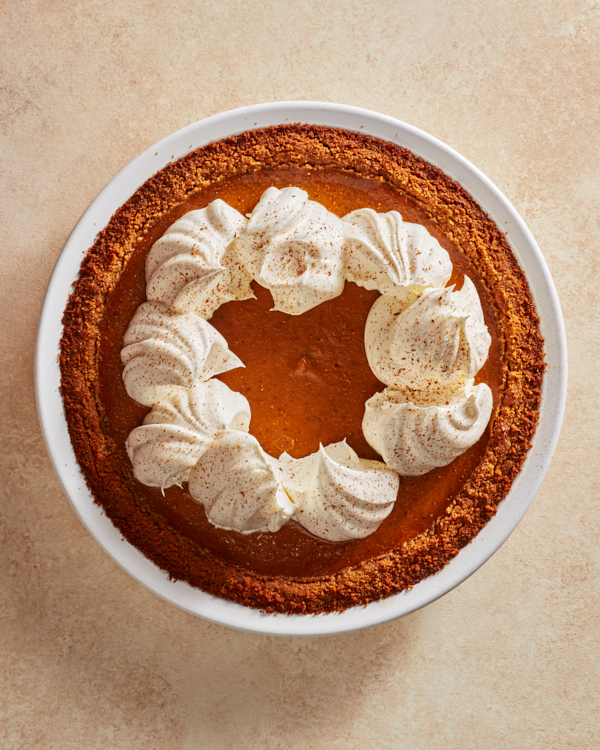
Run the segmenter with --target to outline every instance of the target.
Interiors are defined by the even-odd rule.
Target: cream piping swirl
[[[297,316],[325,301],[340,295],[344,285],[343,236],[341,219],[317,202],[309,200],[306,191],[292,187],[280,189],[272,187],[264,192],[259,202],[250,215],[248,223],[235,242],[234,247],[251,275],[261,285],[271,291],[275,305],[274,309]]]
[[[198,381],[205,381],[216,375],[244,365],[238,357],[229,350],[226,340],[214,327],[194,313],[181,314],[170,311],[163,303],[147,302],[139,306],[132,318],[124,337],[121,358],[124,365],[123,378],[127,392],[138,403],[148,406],[152,406],[170,393],[173,386],[183,386],[190,389]]]
[[[251,279],[231,244],[248,222],[240,213],[218,198],[205,208],[187,213],[171,225],[160,239],[152,246],[146,262],[147,297],[149,301],[160,301],[177,312],[196,312],[201,318],[209,319],[217,308],[226,301],[247,299],[254,296],[250,286]]]

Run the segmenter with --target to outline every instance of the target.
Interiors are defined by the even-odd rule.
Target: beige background
[[[598,393],[600,158],[600,3],[596,0],[467,0],[252,2],[193,2],[4,0],[0,6],[1,186],[1,334],[0,748],[178,748],[290,748],[531,749],[600,747],[599,691],[600,687]],[[543,487],[525,519],[499,552],[472,578],[438,602],[402,620],[363,633],[325,639],[295,640],[245,635],[195,619],[149,594],[116,566],[82,527],[61,491],[46,454],[38,425],[33,388],[34,336],[45,287],[63,245],[77,219],[107,181],[141,151],[173,131],[205,116],[243,105],[283,99],[312,99],[360,105],[404,120],[444,140],[480,167],[506,194],[534,232],[555,279],[566,320],[570,360],[570,395],[559,447]]]

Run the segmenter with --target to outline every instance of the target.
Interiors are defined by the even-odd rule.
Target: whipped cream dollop
[[[210,523],[220,528],[244,533],[273,532],[278,531],[294,513],[295,507],[282,486],[279,462],[264,452],[256,438],[244,432],[231,431],[214,440],[191,471],[189,476],[188,487],[191,496],[203,505]]]
[[[341,219],[317,202],[309,200],[306,192],[300,188],[290,187],[281,190],[271,187],[266,190],[250,215],[248,223],[235,241],[234,247],[251,275],[258,283],[271,291],[275,305],[274,309],[293,315],[298,315],[342,293],[344,283],[343,228]]]
[[[179,485],[186,481],[190,471],[216,438],[231,430],[248,432],[251,414],[247,399],[241,394],[233,391],[218,379],[206,382],[199,382],[190,389],[184,387],[172,386],[170,394],[155,405],[142,424],[129,434],[126,444],[128,454],[132,462],[135,477],[144,484],[164,489],[173,485]]]
[[[370,311],[365,330],[365,346],[368,360],[373,373],[386,385],[420,391],[438,392],[440,399],[445,399],[444,391],[456,391],[468,384],[485,363],[492,340],[485,324],[479,297],[472,281],[465,276],[462,289],[456,292],[454,288],[426,289],[419,297],[406,290],[404,296],[394,297],[387,295],[378,298]]]
[[[172,311],[162,303],[146,302],[138,307],[124,336],[121,358],[124,365],[123,380],[128,394],[140,404],[151,406],[170,394],[173,385],[190,388],[198,381],[205,381],[213,376],[244,365],[238,357],[229,350],[226,340],[216,329],[195,313],[180,314]]]
[[[394,295],[400,287],[409,287],[417,291],[430,287],[443,287],[451,277],[452,264],[448,253],[423,225],[405,222],[399,212],[378,213],[371,209],[359,209],[343,217],[345,244],[346,279],[370,290],[376,289],[385,295]]]
[[[473,445],[480,439],[490,419],[493,403],[492,391],[484,382],[475,386],[467,385],[457,399],[451,403],[438,405],[430,403],[430,398],[424,397],[422,406],[411,403],[405,391],[388,388],[367,400],[363,422],[363,432],[368,442],[382,457],[387,465],[402,475],[411,476],[424,474],[435,468],[447,465]]]
[[[178,312],[195,312],[207,320],[222,303],[232,300],[244,300],[254,296],[250,286],[252,280],[231,243],[247,224],[246,217],[218,198],[206,208],[189,212],[173,223],[151,249],[146,264],[147,297],[149,301],[159,301]]]
[[[381,462],[362,459],[344,441],[319,448],[315,454],[297,460],[285,453],[280,457],[282,483],[296,507],[295,520],[316,536],[331,541],[343,541],[365,537],[373,533],[390,513],[396,500],[399,484],[398,476]]]

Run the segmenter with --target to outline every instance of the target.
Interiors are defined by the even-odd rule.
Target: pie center
[[[217,376],[234,391],[242,393],[249,401],[252,414],[250,431],[269,455],[278,456],[285,451],[297,459],[318,451],[320,443],[325,446],[345,439],[361,458],[378,459],[377,455],[364,438],[362,427],[365,401],[385,386],[372,373],[368,364],[363,344],[365,323],[371,306],[379,294],[348,283],[340,296],[319,305],[297,317],[273,310],[271,293],[254,282],[255,299],[225,303],[215,313],[209,322],[226,338],[230,348],[244,363],[245,367],[232,370]]]

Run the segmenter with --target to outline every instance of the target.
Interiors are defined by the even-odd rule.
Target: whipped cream
[[[387,465],[402,475],[412,476],[424,474],[435,468],[447,465],[477,442],[482,435],[490,419],[493,403],[492,391],[484,382],[475,386],[468,384],[455,402],[441,405],[416,405],[409,400],[406,391],[387,388],[367,401],[363,423],[363,432],[368,442],[382,457]],[[424,398],[424,404],[431,399]]]
[[[319,448],[317,452],[305,458],[294,459],[285,452],[280,458],[283,486],[297,508],[294,519],[317,537],[331,541],[343,541],[366,537],[374,532],[391,511],[397,496],[399,481],[397,474],[380,462],[361,459],[344,441]]]
[[[245,432],[230,431],[212,442],[190,473],[187,487],[192,497],[204,506],[209,521],[218,528],[246,533],[278,531],[294,513],[295,508],[282,486],[280,479],[281,472],[278,461],[264,452],[255,438]]]
[[[209,521],[219,528],[246,533],[278,531],[291,517],[316,536],[332,542],[363,538],[373,533],[393,509],[401,475],[419,475],[449,463],[480,439],[490,418],[494,399],[487,384],[473,385],[474,377],[486,361],[491,341],[475,286],[466,276],[461,290],[444,288],[453,270],[447,251],[422,226],[405,222],[399,213],[359,209],[340,219],[298,188],[272,189],[267,189],[248,219],[220,200],[183,216],[151,248],[146,267],[148,301],[138,308],[125,335],[122,353],[126,391],[138,402],[153,407],[141,426],[130,432],[126,446],[138,481],[163,489],[187,481],[190,495],[204,506]],[[364,436],[386,462],[361,460],[345,441],[326,446],[306,458],[295,459],[285,453],[278,459],[268,455],[249,432],[250,408],[246,399],[212,376],[243,365],[207,320],[224,301],[252,298],[251,279],[271,290],[276,310],[297,315],[341,294],[346,279],[382,293],[371,309],[365,330],[365,346],[370,367],[387,388],[367,401],[363,423]]]
[[[368,361],[375,375],[388,386],[403,387],[416,391],[438,392],[440,400],[446,400],[445,391],[456,392],[470,381],[485,363],[492,340],[485,324],[479,296],[471,280],[466,275],[461,291],[454,291],[454,287],[439,289],[427,289],[418,297],[407,290],[403,296],[393,297],[386,295],[377,299],[370,312],[365,329],[365,344]]]
[[[305,191],[295,187],[280,189],[273,187],[266,190],[251,214],[247,225],[235,241],[234,246],[250,274],[258,283],[271,291],[275,305],[274,309],[297,316],[325,301],[340,295],[344,285],[343,229],[341,219],[317,202],[310,201]]]
[[[421,225],[404,221],[398,212],[378,213],[371,209],[359,209],[343,217],[343,228],[345,240],[346,279],[370,290],[376,289],[385,295],[394,295],[399,287],[409,287],[419,292],[426,287],[444,287],[452,274],[452,264],[448,253],[432,235]]]
[[[252,280],[231,244],[247,223],[246,217],[218,198],[205,208],[187,213],[169,227],[165,233],[151,248],[146,264],[147,298],[151,301],[159,301],[178,312],[195,312],[203,318],[209,319],[217,308],[226,301],[248,299],[254,296],[250,286]]]
[[[138,403],[151,406],[170,394],[173,386],[184,386],[190,389],[198,380],[205,381],[213,376],[244,365],[238,357],[229,350],[226,340],[216,329],[195,313],[180,314],[170,311],[163,303],[147,302],[138,307],[124,336],[121,358],[124,365],[123,378],[127,392]]]
[[[190,389],[172,385],[170,394],[155,405],[146,417],[142,426],[136,428],[129,434],[126,445],[136,478],[145,485],[166,488],[187,481],[188,473],[215,440],[229,430],[248,432],[251,414],[247,399],[243,395],[233,391],[218,379],[198,383]]]
[[[192,388],[173,386],[169,395],[154,406],[142,425],[131,432],[127,441],[127,448],[137,479],[146,485],[165,488],[187,482],[191,497],[204,505],[209,521],[220,528],[249,533],[260,531],[277,531],[293,514],[294,506],[282,487],[278,462],[263,451],[255,438],[249,435],[250,409],[246,398],[217,380],[198,383]]]

